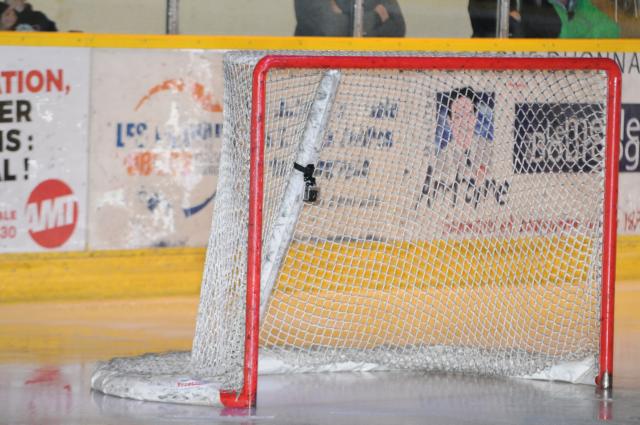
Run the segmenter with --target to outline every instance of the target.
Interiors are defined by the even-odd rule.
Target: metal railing
[[[179,14],[180,0],[167,0],[166,13],[166,34],[179,34]]]

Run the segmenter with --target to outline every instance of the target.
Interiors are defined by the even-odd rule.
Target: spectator
[[[27,3],[26,0],[5,0],[9,7],[9,8],[14,10],[17,16],[17,23],[14,29],[17,31],[45,31],[49,32],[57,30],[56,24],[52,21],[42,12],[34,10],[31,4]]]
[[[555,38],[561,33],[561,21],[554,8],[548,0],[520,0],[520,9],[518,9],[515,0],[511,0],[511,10],[509,22],[509,31],[510,37],[523,38]],[[498,4],[498,0],[470,0],[468,6],[469,13],[473,31],[472,37],[496,37],[496,17]]]
[[[353,30],[354,0],[294,0],[294,4],[297,23],[295,31],[295,36],[352,36]],[[364,0],[363,35],[370,37],[403,37],[406,31],[404,18],[397,0]]]
[[[516,38],[556,38],[561,34],[562,23],[552,4],[547,0],[521,0],[520,10],[512,10],[510,14],[510,36]]]
[[[492,37],[496,37],[496,24],[497,0],[469,0],[468,6],[468,10],[473,32],[472,37],[477,38]]]
[[[15,10],[4,3],[0,3],[0,31],[11,31],[15,30],[15,27],[18,19]]]
[[[511,8],[509,28],[510,37],[539,38],[557,37],[564,38],[614,38],[620,36],[620,28],[613,20],[595,6],[591,0],[520,0],[521,6],[519,11],[516,7],[516,0],[510,0]],[[473,30],[473,37],[495,37],[496,31],[496,13],[498,5],[498,0],[470,0],[468,9]]]
[[[562,29],[560,33],[560,38],[616,38],[620,37],[620,28],[617,23],[593,4],[591,0],[549,0],[553,5],[562,23]]]

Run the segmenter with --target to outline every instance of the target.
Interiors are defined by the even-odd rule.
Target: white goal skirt
[[[161,354],[149,354],[137,357],[117,358],[99,365],[92,377],[91,384],[92,388],[109,395],[137,400],[224,407],[220,400],[220,390],[224,389],[222,383],[214,380],[198,379],[187,373],[190,369],[190,352],[173,352]],[[360,362],[329,363],[312,366],[303,366],[296,364],[288,364],[278,357],[261,354],[259,364],[259,375],[299,373],[364,372],[391,371],[389,367],[381,364]],[[595,358],[588,358],[581,361],[574,361],[558,364],[534,374],[514,377],[521,378],[560,381],[581,384],[593,385],[597,369]],[[439,349],[434,347],[430,356],[437,356],[447,352],[447,348]],[[415,355],[428,355],[425,353],[415,353]]]
[[[253,90],[255,66],[264,55],[232,53],[225,58],[225,124],[219,178],[192,351],[113,359],[100,365],[92,377],[92,388],[108,394],[142,400],[222,406],[220,392],[241,392],[250,364],[245,357],[248,266],[259,264],[260,282],[259,374],[410,370],[467,373],[592,384],[603,372],[602,350],[611,346],[602,312],[610,310],[612,300],[604,295],[612,277],[611,255],[615,239],[615,195],[612,166],[617,151],[612,136],[610,68],[554,62],[557,69],[546,69],[543,60],[525,70],[501,61],[501,68],[491,69],[491,58],[470,64],[454,59],[450,68],[432,67],[428,58],[371,58],[349,62],[352,66],[294,66],[265,70],[263,111],[252,113],[260,93]],[[264,178],[260,228],[250,218],[251,163],[265,167],[256,174]],[[257,161],[250,142],[258,129],[257,119],[264,119],[264,158]],[[247,242],[253,228],[260,230],[262,250],[253,258]],[[315,203],[302,202],[306,192],[317,187],[320,195]],[[299,170],[313,164],[312,176]]]

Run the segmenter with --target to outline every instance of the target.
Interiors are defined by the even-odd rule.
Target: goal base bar
[[[189,370],[190,360],[190,351],[157,354],[151,354],[130,358],[117,358],[99,365],[91,378],[91,388],[107,395],[144,401],[220,407],[247,407],[242,397],[237,398],[231,393],[222,390],[222,384],[213,380],[196,379],[183,372]],[[378,364],[365,362],[323,363],[301,366],[266,356],[261,356],[259,374],[264,375],[302,373],[359,372],[392,371],[389,367]],[[582,360],[561,363],[544,370],[530,374],[512,377],[536,380],[545,380],[594,385],[597,367],[595,358],[587,358]],[[437,351],[448,348],[443,347],[432,347],[435,355]],[[158,372],[157,365],[164,364],[164,372]]]

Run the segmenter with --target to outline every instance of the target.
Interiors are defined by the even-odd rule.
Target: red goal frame
[[[265,106],[267,77],[270,70],[286,68],[327,69],[387,69],[410,70],[519,70],[560,71],[581,70],[604,71],[608,75],[607,114],[607,153],[605,161],[605,188],[603,233],[603,260],[599,373],[596,380],[597,385],[604,388],[611,388],[613,368],[613,329],[618,178],[619,133],[620,129],[621,73],[615,62],[609,59],[527,58],[465,57],[389,57],[354,56],[271,55],[260,60],[254,69],[251,126],[251,149],[249,210],[245,347],[244,360],[244,383],[241,391],[220,391],[221,402],[227,407],[251,407],[256,405],[258,364],[261,256],[262,252],[262,224],[265,124],[266,113]]]

